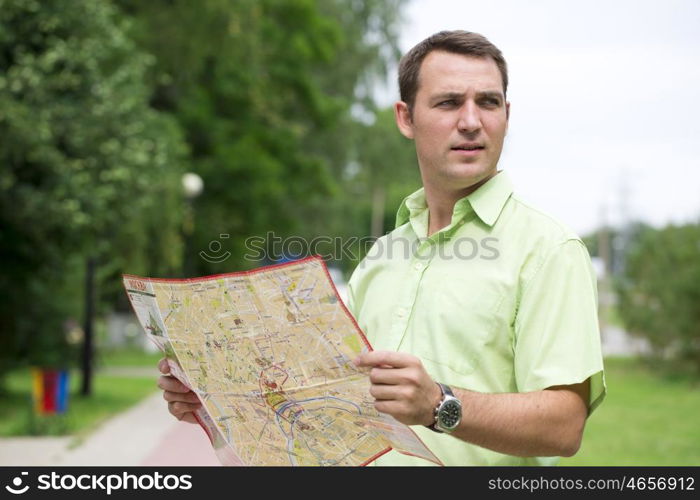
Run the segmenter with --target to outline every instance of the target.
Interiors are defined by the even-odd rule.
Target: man
[[[523,203],[514,195],[508,178],[497,167],[508,125],[510,106],[506,99],[508,69],[500,51],[481,35],[462,31],[441,32],[416,45],[401,61],[399,71],[401,99],[394,107],[400,133],[414,141],[424,188],[406,198],[398,211],[396,229],[378,240],[349,281],[349,306],[375,350],[359,356],[355,363],[369,371],[375,407],[412,427],[445,465],[531,465],[555,463],[556,457],[573,455],[578,449],[587,416],[604,398],[605,386],[596,311],[596,283],[588,255],[582,241],[562,224]],[[173,415],[191,421],[196,398],[177,382],[161,376],[161,384]],[[426,462],[393,451],[376,460],[379,465],[421,465]]]

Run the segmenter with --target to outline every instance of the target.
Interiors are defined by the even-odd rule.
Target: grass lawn
[[[159,351],[153,353],[144,351],[140,349],[126,349],[122,350],[117,350],[107,351],[100,353],[96,357],[98,367],[128,367],[126,366],[155,368],[159,360],[164,357],[163,353]]]
[[[106,419],[134,405],[147,396],[158,390],[156,386],[156,377],[103,375],[98,372],[93,379],[93,395],[90,399],[79,396],[80,374],[75,370],[70,373],[71,392],[69,397],[68,410],[65,415],[33,418],[31,403],[31,374],[29,368],[9,373],[6,380],[7,393],[0,395],[0,437],[31,435],[58,435],[75,434],[79,436],[91,431]],[[97,364],[100,367],[155,367],[162,354],[158,353],[153,354],[134,351],[104,353]]]
[[[672,375],[632,359],[611,358],[605,360],[608,393],[604,401],[591,416],[587,424],[581,448],[576,456],[561,460],[560,465],[643,466],[657,466],[700,465],[700,380],[682,375]]]

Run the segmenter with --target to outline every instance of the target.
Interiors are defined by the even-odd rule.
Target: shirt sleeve
[[[535,391],[558,385],[569,385],[582,382],[590,377],[589,415],[602,401],[606,393],[597,310],[597,296],[596,279],[587,250],[581,240],[569,239],[551,250],[533,276],[524,286],[515,320],[514,350],[516,383],[520,392]]]

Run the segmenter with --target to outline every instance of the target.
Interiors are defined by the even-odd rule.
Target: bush
[[[627,329],[633,334],[646,338],[657,356],[691,363],[700,373],[700,224],[672,225],[662,229],[647,228],[641,232],[628,253],[624,270],[617,284],[620,303],[620,313]]]

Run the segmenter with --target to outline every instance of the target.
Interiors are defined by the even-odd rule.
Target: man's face
[[[411,114],[406,103],[400,102],[395,105],[397,123],[403,135],[414,140],[424,185],[439,189],[452,191],[465,189],[487,179],[495,174],[508,124],[509,106],[504,97],[501,75],[495,62],[490,58],[478,58],[440,51],[433,51],[426,56],[421,66],[418,89]]]

